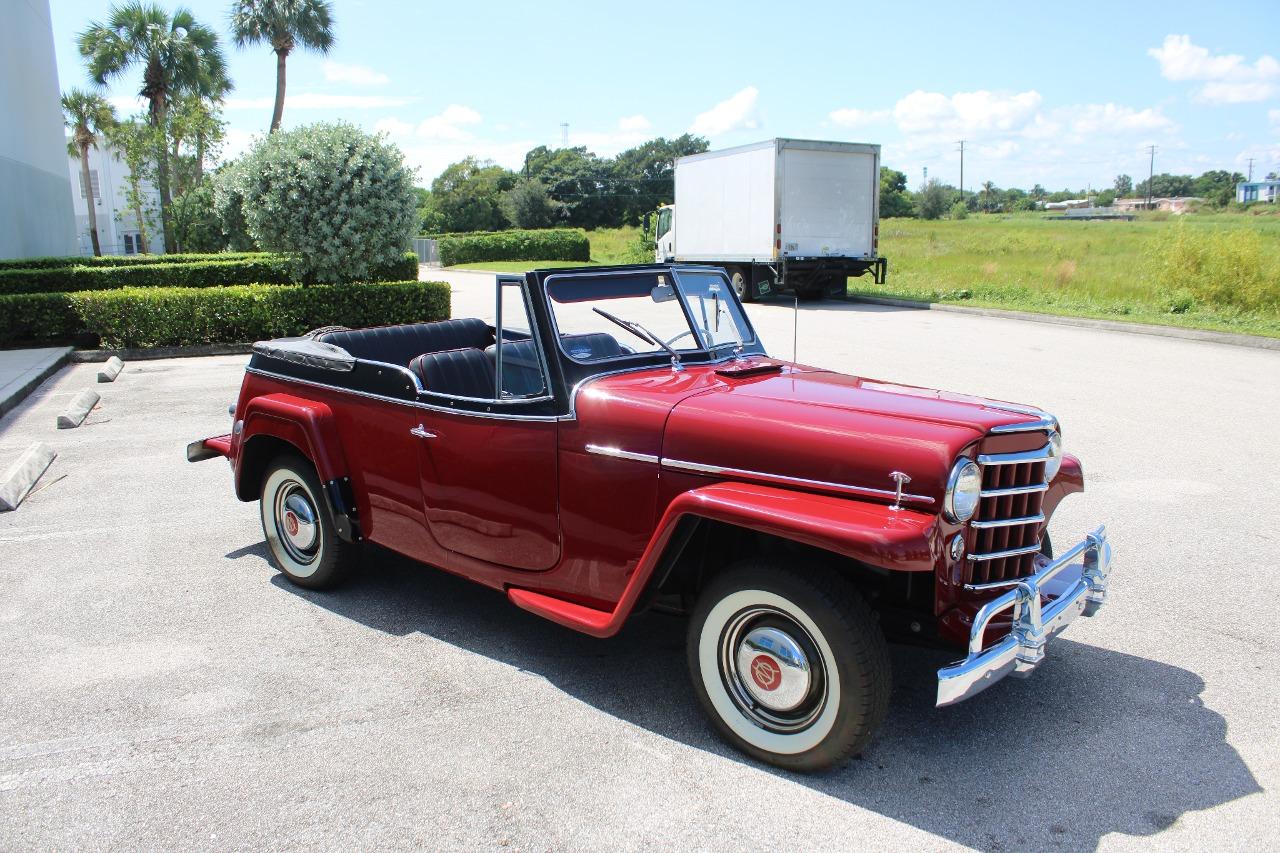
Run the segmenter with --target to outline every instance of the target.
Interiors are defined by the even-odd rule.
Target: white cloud
[[[917,90],[898,101],[894,109],[894,117],[900,129],[905,133],[975,133],[981,131],[1007,131],[1019,128],[1035,115],[1042,101],[1041,95],[1033,90],[1014,94],[995,93],[988,91],[958,92],[949,97],[940,93]]]
[[[291,110],[360,109],[389,108],[400,107],[411,103],[414,99],[409,97],[354,95],[342,95],[319,93],[301,93],[286,96],[285,105],[286,115]],[[230,98],[225,101],[224,108],[228,110],[252,110],[271,109],[274,104],[274,97],[262,97],[260,98]]]
[[[1243,56],[1236,54],[1214,55],[1206,48],[1194,44],[1188,35],[1169,34],[1160,47],[1148,49],[1147,53],[1159,62],[1162,76],[1171,81],[1184,82],[1199,82],[1204,84],[1193,93],[1197,100],[1212,103],[1238,103],[1262,101],[1280,95],[1280,61],[1269,55],[1263,55],[1251,65]]]
[[[343,64],[331,61],[326,61],[323,66],[323,74],[326,81],[333,83],[343,83],[360,86],[375,86],[384,85],[390,82],[390,78],[385,74],[364,66]]]
[[[690,129],[691,133],[711,137],[718,136],[732,131],[744,129],[754,129],[760,126],[760,118],[757,104],[759,92],[754,86],[748,86],[727,99],[715,105],[711,109],[696,116]]]
[[[640,132],[649,130],[651,126],[650,121],[643,115],[636,114],[632,116],[624,117],[618,121],[618,127],[620,131]]]
[[[889,110],[864,110],[856,108],[841,108],[828,113],[828,118],[832,123],[845,128],[856,129],[881,124],[888,120],[892,114]]]
[[[109,103],[114,107],[120,117],[126,117],[141,111],[149,110],[149,102],[143,97],[136,95],[134,96],[117,96],[108,98]]]
[[[1110,103],[1065,108],[1064,112],[1069,116],[1070,128],[1074,133],[1084,135],[1168,131],[1175,128],[1175,123],[1156,109],[1150,108],[1139,110]]]
[[[379,119],[374,126],[375,132],[381,133],[385,133],[393,137],[409,136],[415,127],[411,124],[394,117],[387,118]]]
[[[481,123],[483,117],[476,110],[462,105],[452,104],[439,114],[426,118],[416,126],[415,135],[421,139],[464,140],[470,138],[471,134],[465,127]]]

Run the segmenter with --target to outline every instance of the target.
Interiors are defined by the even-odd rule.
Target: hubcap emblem
[[[297,536],[299,529],[299,523],[296,514],[289,510],[285,515],[285,525],[286,531],[289,536]]]
[[[751,662],[750,669],[752,678],[756,685],[763,690],[772,692],[777,689],[781,682],[782,675],[780,667],[772,658],[766,655],[759,655]]]

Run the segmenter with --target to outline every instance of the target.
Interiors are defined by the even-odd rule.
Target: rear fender
[[[516,605],[563,625],[603,638],[617,633],[637,603],[671,543],[681,520],[689,517],[702,518],[748,528],[853,558],[869,565],[895,571],[932,572],[941,553],[941,541],[934,515],[830,496],[801,493],[767,486],[738,483],[718,483],[682,493],[669,505],[613,611],[598,610],[529,590],[510,588],[507,595]]]
[[[359,541],[358,512],[347,463],[333,413],[328,405],[289,394],[255,396],[245,405],[242,428],[236,455],[236,493],[241,500],[256,500],[262,465],[269,460],[258,460],[252,450],[255,442],[268,438],[291,445],[314,465],[332,509],[339,537],[349,541]]]

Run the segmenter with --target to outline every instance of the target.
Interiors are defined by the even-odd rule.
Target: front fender
[[[509,587],[507,596],[514,604],[558,623],[601,638],[616,635],[635,606],[662,557],[680,521],[690,516],[728,523],[842,554],[873,566],[900,571],[932,572],[942,549],[935,516],[906,509],[894,510],[887,506],[745,483],[718,483],[681,493],[667,508],[613,611],[599,610],[529,590]]]
[[[1064,454],[1059,471],[1046,491],[1042,505],[1042,513],[1046,519],[1051,518],[1054,511],[1063,498],[1070,494],[1084,491],[1084,480],[1081,461],[1072,454]]]

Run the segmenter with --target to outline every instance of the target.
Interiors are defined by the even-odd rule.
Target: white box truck
[[[878,255],[880,145],[786,139],[775,140],[683,157],[675,163],[675,204],[659,208],[656,229],[655,259],[659,262],[709,263],[725,268],[744,302],[776,290],[791,290],[804,299],[844,294],[846,278],[871,272],[877,283],[884,283],[888,262]]]

